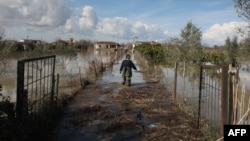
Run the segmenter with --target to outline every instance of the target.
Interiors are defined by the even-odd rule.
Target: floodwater
[[[199,96],[199,78],[193,78],[189,75],[183,75],[183,71],[182,73],[178,73],[177,78],[177,96],[181,97],[181,98],[185,103],[187,105],[192,105],[194,109],[193,109],[195,113],[190,113],[196,116],[197,116]],[[207,117],[205,118],[216,125],[219,125],[220,119],[220,107],[221,103],[220,98],[221,94],[222,93],[215,88],[221,86],[221,82],[215,81],[213,83],[214,87],[202,92],[205,94],[201,96],[202,101],[201,102],[201,113],[203,117]],[[246,63],[242,63],[241,67],[239,68],[238,93],[239,96],[245,87],[246,96],[247,101],[246,99],[245,109],[247,108],[248,104],[248,100],[250,96],[249,90],[250,86],[250,62],[244,62]],[[173,90],[174,86],[174,81],[175,69],[173,68],[163,68],[163,81],[171,88],[170,91],[175,91]],[[210,82],[204,82],[207,83],[211,83],[212,81]],[[194,72],[192,72],[188,74],[192,74]],[[250,120],[247,122],[250,123]],[[195,81],[193,80],[191,79],[195,79]],[[198,77],[200,76],[195,76]]]
[[[79,76],[81,73],[81,77],[88,77],[89,74],[85,74],[87,69],[88,71],[89,63],[93,61],[93,60],[103,62],[104,64],[113,61],[114,65],[110,68],[106,69],[111,69],[111,73],[106,71],[100,79],[102,79],[101,83],[109,83],[116,82],[120,83],[122,80],[121,74],[119,72],[121,62],[125,57],[121,52],[107,51],[93,50],[95,51],[89,53],[83,52],[77,52],[77,54],[57,55],[56,56],[55,74],[59,74],[59,94],[63,92],[63,94],[68,94],[73,93],[80,87],[73,88],[72,84],[68,82],[72,82],[73,79],[79,80]],[[19,58],[11,59],[13,58],[7,58],[5,62],[6,66],[0,66],[0,84],[2,85],[2,89],[1,94],[6,97],[10,97],[11,102],[16,102],[16,96],[17,62]],[[145,83],[142,77],[141,73],[134,70],[133,71],[132,83],[135,85],[141,85]],[[131,58],[137,67],[138,70],[141,70],[137,64],[136,60],[134,60],[134,55],[132,54]]]
[[[182,95],[186,97],[187,98],[193,98],[197,96],[199,92],[199,83],[198,78],[193,78],[197,80],[190,82],[191,78],[192,79],[187,73],[184,77],[183,74],[178,73],[177,78],[177,93]],[[247,63],[245,63],[240,67],[239,72],[239,80],[238,84],[241,85],[245,83],[247,91],[250,87],[250,62]],[[173,91],[174,86],[174,82],[175,68],[163,68],[163,72],[164,76],[163,81],[169,85],[172,89],[169,90],[172,91]],[[199,77],[198,75],[197,77]]]
[[[88,70],[89,65],[93,60],[96,61],[103,62],[104,64],[109,62],[111,59],[119,61],[121,56],[120,57],[121,54],[116,52],[100,51],[95,50],[92,52],[77,52],[76,54],[56,55],[55,74],[59,74],[59,95],[61,90],[65,94],[73,93],[75,90],[79,88],[79,87],[75,88],[74,89],[70,83],[71,81],[75,79],[79,80],[80,73],[82,77],[86,77],[90,74],[86,74],[86,70]],[[23,56],[19,58],[18,57],[14,58],[6,58],[2,64],[1,62],[0,71],[0,84],[2,88],[0,92],[4,97],[9,97],[12,102],[16,102],[16,89],[17,69],[17,63],[18,59],[22,59],[23,57]],[[111,76],[108,80],[109,80],[113,81]],[[113,75],[118,75],[115,73],[113,73]]]
[[[120,83],[122,79],[120,74],[119,69],[121,62],[124,57],[119,58],[118,54],[109,52],[100,52],[96,51],[91,54],[87,54],[85,53],[79,52],[75,55],[56,55],[56,73],[60,74],[60,82],[71,78],[78,77],[79,73],[79,69],[84,76],[85,74],[85,69],[88,68],[89,61],[94,59],[98,59],[104,62],[109,62],[111,58],[116,58],[113,66],[106,71],[102,76],[98,82],[106,84]],[[17,59],[9,59],[5,66],[1,66],[0,77],[0,83],[3,87],[2,93],[6,96],[10,96],[11,100],[15,102],[16,96],[16,71]],[[186,75],[184,78],[181,74],[178,74],[177,81],[177,93],[187,99],[198,104],[199,85],[196,81],[190,82],[190,76]],[[163,80],[166,84],[169,91],[173,91],[174,85],[174,68],[163,68]],[[241,68],[239,73],[241,82],[246,79],[246,87],[248,88],[250,84],[250,72],[247,64],[243,64]],[[133,71],[132,84],[132,88],[133,85],[138,86],[146,84],[141,72]],[[63,91],[68,90],[69,92],[73,92],[72,88],[66,84],[61,84],[60,89]],[[101,95],[98,100],[101,101],[107,101],[107,97]],[[134,57],[132,53],[132,58],[139,71],[140,69]],[[102,85],[106,88],[103,89],[107,89],[114,85]],[[98,124],[99,120],[95,120],[93,124]],[[120,87],[117,87],[116,90],[119,91]],[[119,131],[120,133],[125,132],[123,131]],[[117,137],[119,140],[119,133]],[[135,135],[133,139],[137,138]]]
[[[88,67],[89,62],[92,60],[98,59],[103,62],[109,62],[113,58],[118,58],[116,52],[102,51],[95,50],[91,53],[87,53],[79,52],[75,55],[56,55],[56,69],[55,73],[60,75],[60,80],[67,79],[72,79],[72,77],[77,77],[79,74],[79,69],[82,74],[86,76],[85,71]],[[2,89],[1,93],[5,96],[10,96],[11,101],[15,101],[16,97],[16,93],[17,61],[18,58],[11,58],[7,59],[6,63],[0,65],[0,84],[2,85]],[[189,82],[189,76],[183,77],[182,74],[178,74],[177,81],[177,93],[184,95],[186,98],[193,97],[191,98],[197,97],[198,92],[199,84],[193,82]],[[121,82],[121,77],[116,76],[120,76],[119,71],[119,65],[123,58],[115,59],[114,64],[110,73],[104,74],[102,78],[103,83],[107,82]],[[246,81],[246,88],[250,88],[250,63],[244,63],[241,67],[239,75],[241,83]],[[174,68],[163,68],[164,79],[165,83],[169,86],[169,91],[173,91],[174,85]],[[143,79],[141,76],[140,72],[134,71],[132,81],[136,85],[143,84]],[[132,54],[132,59],[138,68],[137,62]],[[69,86],[62,84],[64,88],[70,87]],[[140,68],[137,69],[140,70]]]
[[[96,50],[90,53],[78,52],[74,55],[56,55],[56,69],[55,73],[60,75],[60,82],[59,91],[63,91],[65,93],[73,93],[74,89],[70,84],[66,83],[66,80],[70,80],[79,77],[79,70],[82,75],[88,75],[84,72],[88,67],[89,63],[93,60],[99,60],[103,62],[108,62],[112,59],[115,60],[114,64],[110,69],[111,73],[106,70],[100,79],[102,80],[101,83],[120,83],[122,80],[120,72],[119,74],[119,69],[122,59],[124,59],[124,56],[119,56],[118,52],[100,51]],[[16,88],[17,58],[13,59],[14,58],[9,58],[6,62],[1,64],[0,69],[0,83],[2,86],[2,91],[0,92],[4,96],[9,96],[12,102],[16,101]],[[190,82],[191,76],[186,75],[185,78],[182,74],[178,74],[177,81],[177,94],[181,95],[188,102],[194,103],[197,105],[199,90],[199,85],[197,81]],[[241,86],[243,82],[245,82],[247,91],[250,86],[250,62],[242,63],[239,74],[240,82],[239,80]],[[170,92],[173,91],[174,85],[174,68],[163,68],[163,75],[162,79],[166,84]],[[144,85],[145,82],[141,73],[133,70],[132,85]],[[132,58],[139,71],[140,69],[132,53]]]

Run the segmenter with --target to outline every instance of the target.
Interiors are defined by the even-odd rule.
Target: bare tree
[[[1,25],[0,27],[0,41],[4,38],[5,34],[5,30]]]

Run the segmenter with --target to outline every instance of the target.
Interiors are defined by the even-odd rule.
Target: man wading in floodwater
[[[123,80],[122,85],[126,85],[125,84],[128,86],[131,86],[132,68],[137,71],[137,69],[133,62],[129,59],[132,57],[128,54],[126,55],[126,59],[123,60],[122,63],[120,67],[120,73],[122,73],[122,76]]]

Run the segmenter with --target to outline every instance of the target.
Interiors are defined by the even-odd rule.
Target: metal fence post
[[[23,101],[24,85],[24,62],[20,61],[18,61],[17,64],[18,71],[17,72],[17,92],[16,107],[16,113],[17,119],[20,123],[22,120],[22,115],[23,107],[23,103],[22,99]]]

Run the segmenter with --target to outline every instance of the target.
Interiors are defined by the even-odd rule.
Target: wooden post
[[[230,72],[230,73],[229,77],[230,75],[229,82],[230,80],[229,85],[229,92],[228,105],[229,106],[228,109],[229,114],[228,112],[229,117],[228,115],[229,119],[228,118],[229,122],[228,120],[229,123],[228,124],[234,123],[233,122],[233,95],[234,91],[233,93],[234,88],[233,90],[234,84],[235,73]]]
[[[56,101],[58,97],[58,93],[59,83],[59,78],[60,80],[59,74],[57,74],[57,78],[56,81],[57,79],[56,83],[57,81],[56,86]]]
[[[2,90],[3,88],[2,84],[0,84],[0,94],[2,94]]]
[[[228,102],[229,99],[228,94],[228,66],[224,66],[222,69],[222,82],[221,82],[222,84],[221,99],[220,112],[221,110],[220,114],[221,112],[220,119],[220,131],[221,135],[224,135],[224,125],[229,123],[228,108],[229,103]]]
[[[176,93],[177,89],[177,73],[178,67],[178,63],[176,61],[175,66],[175,71],[174,84],[174,99],[176,99],[176,95],[177,91]]]
[[[200,76],[199,80],[200,78],[199,85],[199,92],[198,107],[198,117],[197,128],[200,128],[200,122],[201,108],[201,101],[202,89],[203,85],[202,87],[203,77],[203,72],[202,74],[203,70],[203,66],[200,66]]]
[[[55,102],[54,101],[55,87],[55,74],[54,76],[55,70],[55,62],[56,64],[55,60],[56,62],[56,57],[52,58],[52,63],[51,61],[52,65],[51,68],[52,66],[52,73],[51,77],[52,75],[52,79],[51,82],[52,80],[51,93],[51,103]]]

